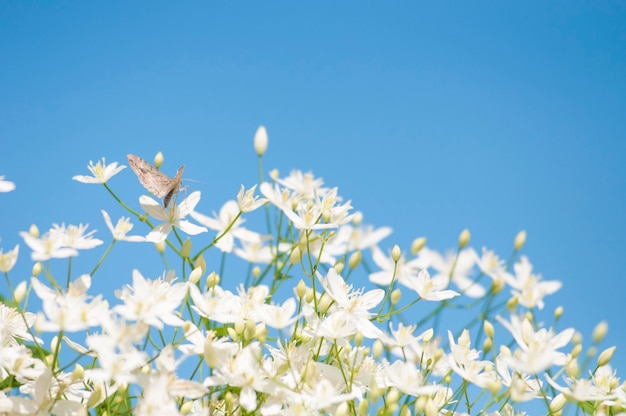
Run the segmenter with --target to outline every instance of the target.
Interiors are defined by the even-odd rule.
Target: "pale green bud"
[[[459,248],[462,249],[467,246],[470,240],[471,235],[468,229],[465,229],[460,233],[459,238]]]
[[[191,411],[193,407],[193,401],[185,401],[180,407],[180,413],[184,415],[189,414]]]
[[[563,314],[564,310],[563,306],[558,306],[555,310],[554,314],[555,318],[556,319],[560,319]]]
[[[154,160],[154,166],[158,169],[161,167],[164,161],[164,156],[162,152],[160,151],[155,155]]]
[[[581,332],[575,332],[572,338],[571,342],[574,344],[580,344],[582,341],[582,334],[579,333]]]
[[[163,241],[155,243],[155,247],[157,251],[161,254],[163,254],[165,251],[166,247],[166,243]]]
[[[296,286],[295,291],[295,293],[298,299],[300,299],[300,300],[305,296],[307,289],[306,285],[303,279],[301,279]]]
[[[318,303],[318,306],[321,313],[325,314],[328,310],[333,301],[331,297],[324,293],[321,297]]]
[[[252,270],[252,274],[254,278],[256,278],[260,275],[261,271],[261,270],[259,266],[255,266]]]
[[[488,353],[491,349],[493,346],[493,339],[488,337],[487,339],[486,337],[483,343],[483,349],[484,353]]]
[[[189,282],[195,284],[199,282],[202,276],[202,269],[199,267],[197,267],[190,273],[189,278]]]
[[[36,262],[33,266],[32,270],[32,274],[35,278],[37,276],[41,273],[42,269],[42,266],[40,262]]]
[[[598,358],[598,366],[603,366],[609,363],[616,349],[616,346],[612,346],[602,351]]]
[[[336,409],[334,413],[337,416],[347,416],[349,413],[349,408],[347,402],[342,402]]]
[[[188,258],[191,252],[192,247],[192,243],[189,237],[184,242],[181,249],[181,256],[184,258]]]
[[[574,344],[574,347],[572,348],[571,355],[574,358],[578,357],[582,351],[582,344]]]
[[[375,359],[379,359],[381,357],[384,350],[384,346],[381,340],[380,339],[376,339],[373,344],[373,356]]]
[[[201,267],[202,271],[202,275],[206,273],[206,263],[205,259],[203,255],[199,255],[194,264],[194,267]]]
[[[254,149],[258,156],[262,156],[266,152],[268,144],[268,137],[266,129],[262,124],[257,130],[254,137]]]
[[[561,411],[567,402],[567,400],[565,396],[561,393],[560,393],[554,397],[550,403],[549,408],[551,412],[552,413],[556,413]]]
[[[368,414],[369,406],[368,401],[367,399],[363,399],[357,408],[357,415],[360,416],[364,416]]]
[[[14,294],[15,300],[18,304],[19,303],[23,300],[27,292],[27,285],[26,281],[23,281],[19,283],[15,289]]]
[[[502,386],[502,382],[497,379],[491,379],[487,381],[487,388],[493,396],[497,395],[500,390]]]
[[[350,269],[355,269],[360,263],[362,259],[361,251],[357,250],[349,257],[348,264]]]
[[[400,260],[401,256],[401,250],[400,248],[397,244],[393,246],[391,253],[393,261],[397,263]]]
[[[275,181],[275,180],[279,178],[279,171],[278,169],[274,169],[269,172],[269,174],[270,178]]]
[[[400,301],[402,293],[400,289],[399,288],[394,290],[393,290],[390,297],[390,300],[393,305],[397,304]]]
[[[607,322],[603,321],[602,321],[595,327],[592,335],[592,339],[594,343],[598,343],[602,341],[606,335],[608,331],[608,326]]]
[[[493,338],[495,333],[495,331],[493,325],[487,320],[485,320],[483,326],[485,333],[489,338]]]
[[[414,240],[411,246],[411,252],[412,254],[416,254],[426,245],[426,241],[427,241],[425,237],[419,237]]]
[[[219,284],[220,280],[221,280],[219,276],[215,272],[211,272],[207,277],[206,281],[206,285],[209,289],[214,287]]]
[[[34,224],[32,224],[29,229],[29,234],[34,237],[37,238],[39,238],[39,231],[38,227]]]
[[[293,265],[297,264],[301,261],[302,255],[299,247],[297,246],[296,246],[291,253],[290,258],[290,264]]]
[[[411,412],[408,406],[406,404],[402,406],[400,410],[399,416],[411,416]]]
[[[72,381],[79,381],[83,380],[84,376],[84,369],[80,364],[76,364],[74,369],[70,377]]]
[[[522,249],[525,244],[527,235],[526,236],[526,231],[522,230],[516,236],[514,242],[514,247],[515,251],[518,251]]]
[[[362,212],[358,211],[354,214],[354,215],[352,219],[352,223],[356,226],[360,225],[362,223],[363,217],[363,216]]]
[[[344,264],[343,261],[338,261],[333,267],[338,274],[341,274],[344,268]]]

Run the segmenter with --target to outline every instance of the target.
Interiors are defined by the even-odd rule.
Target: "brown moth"
[[[137,176],[141,184],[151,193],[159,198],[163,198],[163,204],[166,209],[172,197],[179,192],[181,183],[181,178],[184,168],[183,164],[179,169],[174,178],[170,178],[152,165],[140,157],[129,153],[127,157],[130,166]]]

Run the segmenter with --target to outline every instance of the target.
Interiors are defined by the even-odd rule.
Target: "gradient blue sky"
[[[270,142],[264,168],[313,170],[365,214],[366,223],[392,226],[394,233],[383,246],[397,243],[406,250],[416,236],[426,236],[431,247],[441,250],[453,247],[462,228],[471,229],[473,247],[487,246],[508,257],[515,234],[523,228],[529,233],[525,252],[545,279],[563,281],[562,291],[548,299],[548,307],[565,306],[562,326],[576,326],[587,339],[596,322],[607,320],[611,328],[607,344],[617,343],[616,365],[626,367],[624,317],[626,228],[626,6],[619,2],[560,1],[550,2],[237,2],[136,2],[25,2],[0,1],[0,174],[17,183],[17,191],[1,195],[0,245],[6,250],[20,242],[23,251],[17,271],[29,277],[28,250],[17,234],[35,222],[43,231],[54,222],[89,223],[108,237],[99,209],[106,208],[114,218],[123,214],[103,188],[72,182],[71,176],[86,173],[89,160],[125,161],[126,153],[136,153],[150,160],[159,149],[166,155],[164,171],[172,175],[185,162],[189,188],[203,191],[203,211],[216,210],[244,184],[251,185],[259,179],[251,140],[259,124],[267,126]],[[143,191],[129,169],[110,183],[125,201],[133,203]],[[131,260],[120,253],[111,260],[127,267],[108,283],[115,288],[130,280]]]

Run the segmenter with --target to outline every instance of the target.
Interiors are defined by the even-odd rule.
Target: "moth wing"
[[[138,156],[130,154],[127,156],[130,166],[137,176],[141,184],[151,193],[161,199],[171,191],[172,179]]]
[[[179,192],[180,185],[182,181],[182,174],[184,169],[184,165],[182,165],[173,179],[171,179],[169,189],[165,197],[163,202],[166,209],[171,199],[175,194]]]

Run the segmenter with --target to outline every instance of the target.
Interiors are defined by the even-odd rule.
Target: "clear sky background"
[[[387,250],[396,242],[406,251],[415,237],[426,236],[430,247],[441,250],[454,247],[462,228],[471,229],[473,247],[487,246],[507,258],[518,230],[529,232],[524,252],[545,279],[563,281],[562,291],[546,299],[549,311],[562,304],[566,311],[560,328],[575,326],[587,339],[596,323],[605,319],[611,328],[606,345],[619,344],[615,359],[624,379],[626,342],[625,317],[626,189],[626,8],[622,2],[555,1],[551,2],[333,2],[91,2],[0,2],[0,174],[17,183],[17,191],[0,195],[0,245],[6,251],[19,242],[22,252],[13,279],[30,277],[29,251],[17,233],[36,223],[43,232],[54,223],[89,223],[107,243],[110,238],[99,211],[105,207],[115,219],[124,213],[102,187],[71,181],[72,175],[88,173],[86,165],[103,157],[126,164],[126,153],[136,153],[151,161],[157,150],[165,153],[164,171],[172,176],[183,162],[189,190],[202,190],[201,211],[210,213],[236,194],[240,184],[251,185],[258,181],[257,160],[251,142],[258,125],[266,125],[270,141],[263,167],[287,173],[293,168],[312,171],[364,213],[366,223],[394,228],[394,234],[381,245]],[[118,250],[95,284],[115,288],[130,281],[130,269],[144,264]],[[109,183],[131,205],[144,192],[129,168]]]

